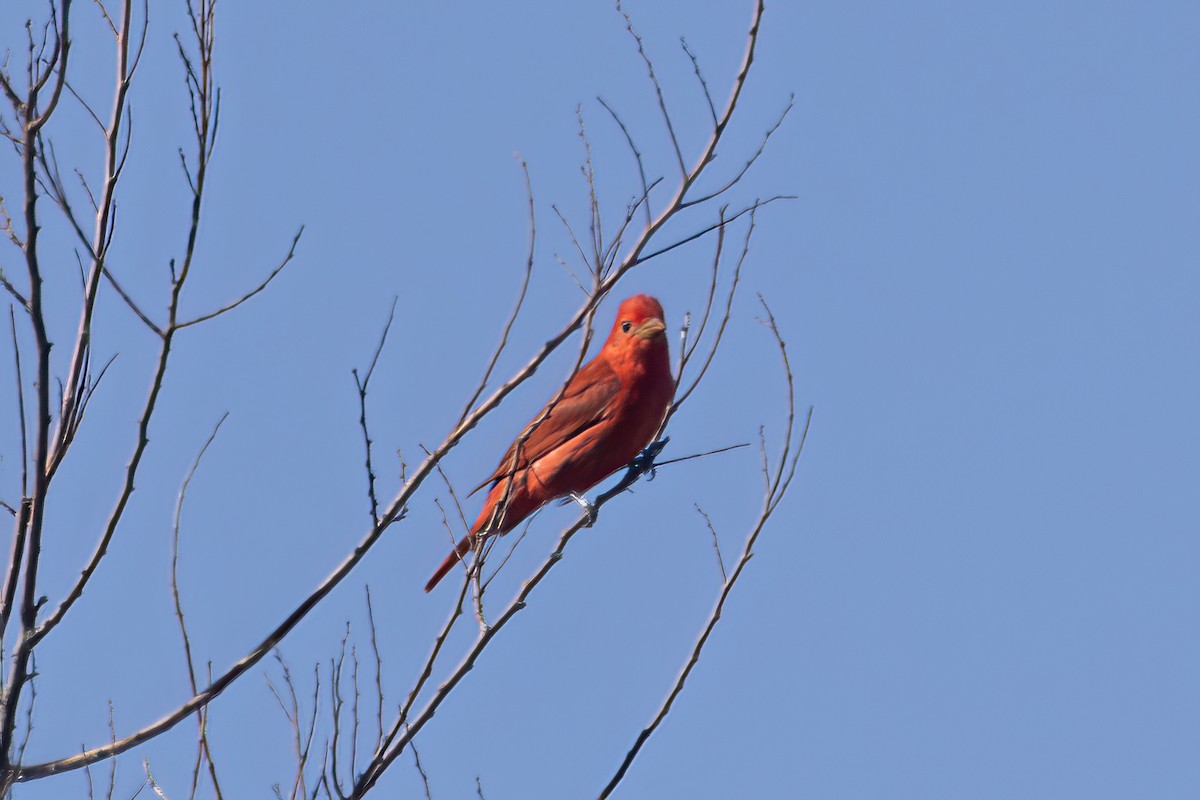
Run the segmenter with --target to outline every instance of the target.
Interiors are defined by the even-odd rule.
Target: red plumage
[[[674,387],[662,306],[654,297],[638,294],[621,302],[611,333],[598,354],[571,378],[561,398],[515,453],[517,442],[511,445],[492,474],[475,490],[490,487],[480,514],[470,530],[432,576],[424,590],[428,593],[474,545],[476,535],[486,530],[503,535],[549,501],[571,493],[581,494],[629,462],[649,443],[661,423],[672,400]],[[543,417],[544,408],[530,424]],[[499,509],[508,494],[507,507]]]

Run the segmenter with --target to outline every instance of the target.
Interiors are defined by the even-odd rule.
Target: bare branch
[[[582,262],[591,271],[589,256],[584,251],[569,221],[557,205],[552,205],[552,208],[564,226],[574,247]],[[564,261],[560,261],[568,270],[579,286],[586,294],[587,290],[579,279]]]
[[[226,411],[220,418],[198,453],[181,486],[176,505],[173,530],[171,565],[171,589],[175,612],[182,640],[189,685],[193,694],[199,691],[191,644],[181,600],[178,578],[178,569],[182,511],[188,487],[199,468],[202,458],[215,439],[221,426],[229,415]],[[202,762],[208,761],[215,794],[219,797],[221,793],[211,754],[211,749],[207,734],[207,708],[197,711],[198,741],[197,754],[193,772],[190,797],[195,798]]]
[[[718,123],[717,114],[710,90],[699,65],[698,59],[689,47],[685,39],[681,37],[680,41],[682,48],[691,61],[696,76],[701,86],[710,114],[714,129]]]
[[[791,445],[794,428],[794,381],[785,343],[779,331],[775,318],[764,297],[759,293],[758,297],[767,315],[767,323],[776,341],[784,370],[787,390],[788,415],[780,460],[773,479],[768,480],[768,501],[772,510],[780,501],[793,479],[811,419],[812,409],[809,409],[808,418],[802,433],[799,446],[792,452]]]
[[[655,469],[664,467],[669,465],[722,453],[749,446],[749,443],[740,443],[703,452],[662,461],[655,461],[654,466]]]
[[[638,52],[646,66],[656,94],[659,108],[667,128],[669,138],[675,153],[679,169],[685,180],[690,174],[685,165],[681,147],[668,111],[662,89],[657,77],[653,63],[645,50],[642,38],[634,29],[631,17],[624,9],[620,0],[616,0],[616,9],[625,18],[627,31],[635,41]]]
[[[84,365],[89,358],[92,322],[101,276],[105,271],[105,261],[116,213],[115,194],[118,181],[120,160],[118,149],[128,92],[132,81],[128,59],[128,44],[132,13],[130,0],[125,0],[119,34],[117,38],[116,88],[111,115],[105,138],[105,177],[101,190],[92,237],[90,244],[71,211],[64,190],[56,194],[58,202],[92,259],[83,293],[84,299],[68,372],[67,386],[61,406],[60,429],[56,434],[54,464],[61,463],[68,441],[63,419],[73,416],[81,384],[84,380]],[[118,287],[118,293],[143,321],[162,337],[162,333],[136,305],[128,295]]]
[[[283,259],[259,285],[233,302],[217,310],[188,321],[176,324],[175,328],[180,329],[195,325],[212,319],[234,309],[264,290],[271,282],[293,259],[296,247],[304,231],[303,224],[294,236],[288,251]]]
[[[642,188],[642,195],[646,200],[645,204],[646,224],[650,225],[652,221],[651,209],[648,199],[651,187],[647,179],[643,158],[624,122],[615,111],[601,97],[597,97],[597,101],[605,108],[619,127],[625,137],[637,165]]]
[[[102,270],[103,275],[125,303],[142,322],[153,332],[161,338],[165,336],[165,332],[156,324],[149,317],[123,288],[106,265]]]
[[[413,754],[415,768],[418,772],[422,780],[426,800],[432,800],[432,794],[428,776],[421,763],[419,753],[414,743],[410,742],[409,748]]]
[[[100,11],[102,17],[107,24],[115,38],[120,36],[116,26],[109,15],[102,1],[103,0],[94,0],[95,4]]]
[[[390,747],[402,730],[407,730],[409,714],[431,674],[444,645],[455,625],[463,613],[463,601],[466,595],[468,583],[464,582],[450,616],[434,641],[432,649],[414,685],[404,703],[400,708],[396,721],[386,736],[382,736],[374,752],[370,763],[364,773],[370,770],[384,758]],[[361,777],[356,776],[356,781],[361,782]]]
[[[383,713],[384,693],[382,685],[382,660],[379,648],[377,634],[377,627],[375,621],[369,586],[365,587],[370,639],[375,666],[375,680],[377,700],[376,716],[377,726],[376,746],[382,741],[383,729]]]
[[[577,286],[585,297],[588,295],[588,289],[579,278],[567,262],[560,256],[556,253],[554,257],[556,261],[563,269]]]
[[[0,286],[3,286],[24,310],[29,311],[29,302],[4,275],[0,270]]]
[[[675,402],[673,408],[678,407],[694,392],[707,372],[721,343],[732,312],[732,306],[740,280],[741,271],[749,250],[750,244],[755,227],[755,215],[756,209],[752,209],[741,253],[735,266],[723,313],[712,343],[696,376]],[[693,348],[681,358],[680,381],[683,376],[683,370],[699,342],[709,317],[713,297],[711,289],[699,333],[694,341]],[[716,280],[716,261],[714,261],[713,287]],[[720,259],[720,247],[716,258]]]
[[[679,367],[676,379],[676,394],[682,380],[683,374],[702,338],[711,315],[718,283],[720,267],[724,251],[725,226],[721,225],[717,230],[716,244],[712,265],[712,270],[704,310],[690,347],[687,344],[689,316],[682,331]],[[719,221],[723,222],[728,206],[722,206],[718,213]]]
[[[477,388],[464,407],[458,421],[460,425],[484,391],[498,361],[506,346],[510,332],[522,308],[530,281],[534,262],[536,238],[536,223],[534,198],[528,164],[522,159],[521,165],[525,180],[529,217],[529,244],[525,270],[516,303],[501,333],[500,339],[487,365]]]
[[[69,81],[65,81],[64,86],[93,120],[102,132],[107,132],[104,124],[91,106],[71,85]]]
[[[57,66],[57,79],[52,87],[50,100],[38,116],[27,120],[27,128],[35,134],[48,122],[56,108],[64,87],[66,76],[69,50],[71,42],[69,34],[69,13],[71,5],[70,0],[60,0],[61,29],[56,26],[55,48],[50,61]],[[36,104],[36,96],[52,72],[48,71],[45,76],[35,87],[30,99],[31,113]],[[52,21],[55,20],[52,7]]]
[[[784,200],[797,199],[796,195],[776,195],[764,200],[757,200],[752,204],[740,210],[730,217],[724,218],[717,223],[705,227],[669,245],[637,259],[636,264],[644,263],[700,238],[712,231],[729,224],[746,214],[777,201]]]
[[[601,207],[598,196],[595,166],[593,160],[591,144],[588,136],[581,106],[577,106],[576,112],[579,128],[579,135],[585,149],[585,160],[582,170],[588,189],[589,213],[589,231],[591,235],[591,245],[592,255],[590,265],[590,270],[593,276],[593,283],[597,283],[604,277],[609,265],[602,253],[605,249]]]
[[[170,800],[168,796],[155,780],[151,773],[149,758],[143,760],[143,765],[146,776],[147,782],[156,795],[163,800]]]
[[[760,145],[735,176],[725,183],[722,187],[711,193],[701,197],[696,198],[685,203],[684,207],[701,204],[710,201],[737,185],[749,170],[763,153],[771,137],[779,128],[794,105],[795,98],[794,94],[789,97],[789,102],[774,124],[767,130]]]
[[[376,493],[376,476],[373,468],[372,455],[372,441],[369,434],[366,412],[366,400],[369,384],[394,319],[395,310],[398,302],[398,295],[393,300],[384,328],[365,377],[360,380],[358,370],[352,370],[359,398],[360,414],[360,425],[363,435],[365,447],[365,464],[368,480],[368,494],[371,518],[375,525],[379,525],[378,504]]]
[[[722,584],[725,584],[728,580],[721,552],[717,533],[709,516],[701,507],[698,503],[693,503],[694,507],[704,520],[713,540],[713,544],[722,578]]]
[[[27,433],[28,427],[26,417],[24,395],[24,381],[22,373],[21,355],[15,320],[15,315],[10,305],[10,328],[13,346],[18,407],[18,418],[22,458],[22,471],[21,490],[23,498],[28,492],[28,448]],[[6,629],[0,625],[0,637]],[[11,600],[5,599],[6,609]]]

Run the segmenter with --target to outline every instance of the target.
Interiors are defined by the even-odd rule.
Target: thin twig
[[[715,129],[718,122],[716,109],[707,83],[704,77],[697,57],[689,47],[685,39],[681,37],[680,41],[682,49],[689,58],[693,66],[695,74],[701,86],[710,114],[712,123]]]
[[[484,391],[494,369],[507,345],[509,335],[522,308],[530,281],[534,264],[536,237],[536,223],[534,197],[528,165],[523,159],[521,165],[525,181],[529,218],[529,242],[526,263],[518,298],[508,319],[502,330],[499,341],[487,365],[477,388],[465,405],[458,421],[461,424]]]
[[[625,124],[618,114],[608,104],[603,98],[597,96],[597,101],[605,108],[621,130],[633,155],[637,165],[642,188],[642,196],[647,199],[644,205],[647,225],[652,223],[652,215],[648,198],[651,186],[648,182],[642,155]]]
[[[421,762],[419,754],[414,742],[410,742],[409,747],[413,754],[415,768],[418,772],[422,780],[426,800],[432,800],[432,796],[430,784],[428,776]]]
[[[150,319],[137,303],[118,281],[106,265],[102,271],[103,276],[135,315],[145,325],[160,338],[165,335],[161,327]]]
[[[304,227],[302,224],[294,237],[285,256],[260,284],[234,301],[216,310],[187,321],[175,324],[175,328],[180,329],[196,325],[214,318],[233,310],[263,291],[283,270],[294,258],[295,250],[304,231]]]
[[[780,200],[788,200],[797,199],[797,195],[776,195],[764,200],[757,200],[752,204],[743,208],[731,216],[711,225],[705,227],[664,247],[639,258],[635,263],[640,264],[651,260],[700,238],[712,231],[730,224],[742,216]]]
[[[10,328],[13,346],[15,370],[15,378],[18,408],[18,419],[21,456],[21,493],[23,498],[28,497],[29,471],[27,425],[24,395],[24,382],[22,371],[21,355],[15,320],[15,314],[10,304]],[[10,591],[6,589],[4,595],[4,619],[0,626],[0,639],[5,632],[12,599]],[[10,568],[10,578],[15,581],[15,570],[19,570],[19,553],[15,553]],[[23,506],[28,504],[22,502]]]
[[[706,374],[721,343],[732,313],[732,307],[740,279],[742,268],[749,253],[750,244],[755,227],[756,210],[752,210],[750,215],[741,253],[735,266],[723,313],[712,343],[696,375],[686,389],[677,398],[673,406],[681,404],[694,392]],[[700,332],[694,341],[693,350],[687,353],[686,358],[689,361],[695,348],[699,343],[700,337],[709,318],[709,311],[712,301],[711,291],[702,322]],[[682,368],[678,378],[682,380]],[[716,277],[714,268],[714,285]]]
[[[376,718],[377,726],[376,746],[382,741],[383,727],[383,716],[384,694],[382,683],[382,660],[379,648],[377,633],[377,627],[375,621],[369,586],[365,587],[370,639],[375,666],[375,682],[377,698]]]
[[[704,520],[713,540],[713,544],[722,578],[722,585],[728,580],[720,547],[717,533],[709,515],[704,511],[698,503],[693,503],[694,507]]]
[[[749,443],[739,443],[703,452],[662,461],[656,461],[654,465],[657,468],[694,459],[722,453],[736,449],[749,446]]]
[[[226,411],[220,418],[198,453],[181,486],[176,505],[173,530],[171,565],[171,589],[175,612],[182,640],[190,689],[195,695],[199,690],[190,639],[183,611],[178,579],[179,554],[182,525],[182,512],[188,487],[199,468],[202,458],[215,439],[221,426],[230,414]],[[208,760],[216,794],[221,794],[211,756],[211,749],[207,734],[207,709],[201,709],[197,711],[198,745],[192,780],[190,796],[194,798],[197,789],[200,770],[203,761]]]
[[[359,398],[360,417],[359,421],[363,436],[365,451],[365,465],[368,481],[368,495],[371,518],[376,527],[379,523],[378,502],[376,491],[376,475],[374,471],[372,457],[372,441],[369,434],[366,407],[366,399],[370,381],[392,325],[398,300],[398,295],[393,300],[388,317],[369,367],[361,380],[357,368],[352,370]]]
[[[763,153],[771,137],[781,126],[794,105],[795,98],[794,94],[789,97],[788,104],[775,122],[765,133],[762,141],[757,149],[738,172],[720,188],[706,195],[691,200],[685,203],[685,207],[701,204],[712,200],[724,193],[740,182],[745,175]]]
[[[617,10],[625,19],[627,31],[635,41],[638,52],[647,68],[649,77],[656,93],[659,108],[667,128],[670,141],[674,150],[680,171],[685,180],[690,174],[685,165],[681,147],[670,116],[662,89],[656,74],[653,62],[646,51],[641,37],[634,28],[631,17],[623,8],[621,0],[617,0],[616,5]]]
[[[3,286],[25,311],[29,312],[29,302],[21,292],[6,278],[0,269],[0,286]]]

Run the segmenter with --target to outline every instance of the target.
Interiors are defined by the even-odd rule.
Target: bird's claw
[[[582,495],[571,491],[569,498],[581,506],[584,510],[587,516],[587,520],[585,527],[591,528],[597,520],[597,511],[595,506]]]
[[[647,445],[633,460],[631,467],[648,476],[646,481],[652,481],[656,476],[656,469],[655,460],[669,442],[669,435],[660,440]]]

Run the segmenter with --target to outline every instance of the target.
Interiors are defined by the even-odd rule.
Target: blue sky
[[[753,72],[715,173],[736,172],[795,93],[795,109],[730,201],[796,194],[761,211],[727,340],[707,381],[673,425],[669,457],[778,434],[784,407],[778,360],[754,293],[771,301],[796,370],[798,402],[816,412],[796,483],[767,530],[684,694],[615,797],[1187,798],[1200,794],[1200,669],[1197,511],[1200,296],[1200,111],[1195,90],[1200,10],[1187,2],[795,3],[769,3]],[[528,217],[518,152],[534,183],[538,241],[531,292],[499,374],[515,372],[583,300],[554,256],[573,257],[552,205],[582,227],[587,207],[576,107],[588,125],[605,216],[615,220],[639,185],[623,139],[594,98],[613,104],[638,140],[652,176],[677,176],[650,85],[620,16],[608,3],[459,4],[219,5],[217,59],[224,106],[197,266],[184,309],[207,311],[259,282],[305,224],[295,264],[247,307],[181,337],[127,524],[79,608],[39,655],[39,721],[28,752],[38,762],[106,741],[109,698],[120,734],[156,719],[188,695],[167,584],[174,493],[221,413],[231,413],[188,493],[181,580],[197,655],[221,670],[251,647],[355,545],[368,522],[352,367],[366,367],[394,296],[398,314],[368,401],[384,496],[396,492],[399,450],[410,465],[447,433],[477,381],[515,296],[526,256]],[[488,798],[596,796],[671,685],[721,586],[710,537],[692,503],[710,513],[730,561],[761,503],[757,454],[751,448],[670,467],[603,511],[416,740],[436,798],[473,797],[477,775]],[[451,591],[420,592],[447,547],[431,482],[360,567],[282,646],[302,687],[336,651],[347,621],[364,634],[363,584],[373,591],[389,708],[405,696],[452,602]],[[179,8],[154,5],[112,267],[151,309],[165,305],[166,262],[183,248],[187,202],[176,158],[188,125],[170,33],[185,26]],[[69,586],[116,494],[150,371],[153,340],[111,295],[102,302],[97,352],[120,353],[62,481],[46,544],[43,589],[54,600]],[[723,101],[742,54],[751,4],[636,3],[627,6],[655,60],[689,163],[705,139],[707,110],[678,37],[696,51],[716,99]],[[214,753],[230,796],[264,796],[291,776],[289,731],[261,676],[279,671],[266,661],[212,705]],[[573,340],[460,446],[444,464],[458,487],[474,486],[570,368]],[[707,239],[633,272],[614,294],[656,294],[674,326],[702,305],[713,244]],[[185,796],[194,729],[188,724],[120,760],[119,785],[132,795],[145,757],[171,797]],[[77,89],[107,107],[110,59],[94,7],[81,3],[75,25]],[[494,594],[505,598],[547,553],[575,510],[554,507],[538,517]],[[99,142],[74,107],[52,135],[86,172],[98,171]],[[59,246],[49,280],[63,299],[51,315],[63,342],[74,328],[74,256]],[[0,495],[11,500],[19,477],[14,424],[0,431]],[[380,785],[387,796],[420,796],[419,777],[404,757]],[[84,796],[78,773],[18,789],[18,797]],[[6,46],[17,47],[30,6],[0,11]],[[14,212],[17,162],[0,159],[0,191]],[[701,210],[668,231],[668,241],[712,220]],[[469,629],[450,641],[452,664],[471,642]],[[0,255],[6,275],[19,267],[11,247]],[[10,358],[2,358],[0,386],[12,387]],[[616,303],[605,302],[597,325],[607,328]]]

